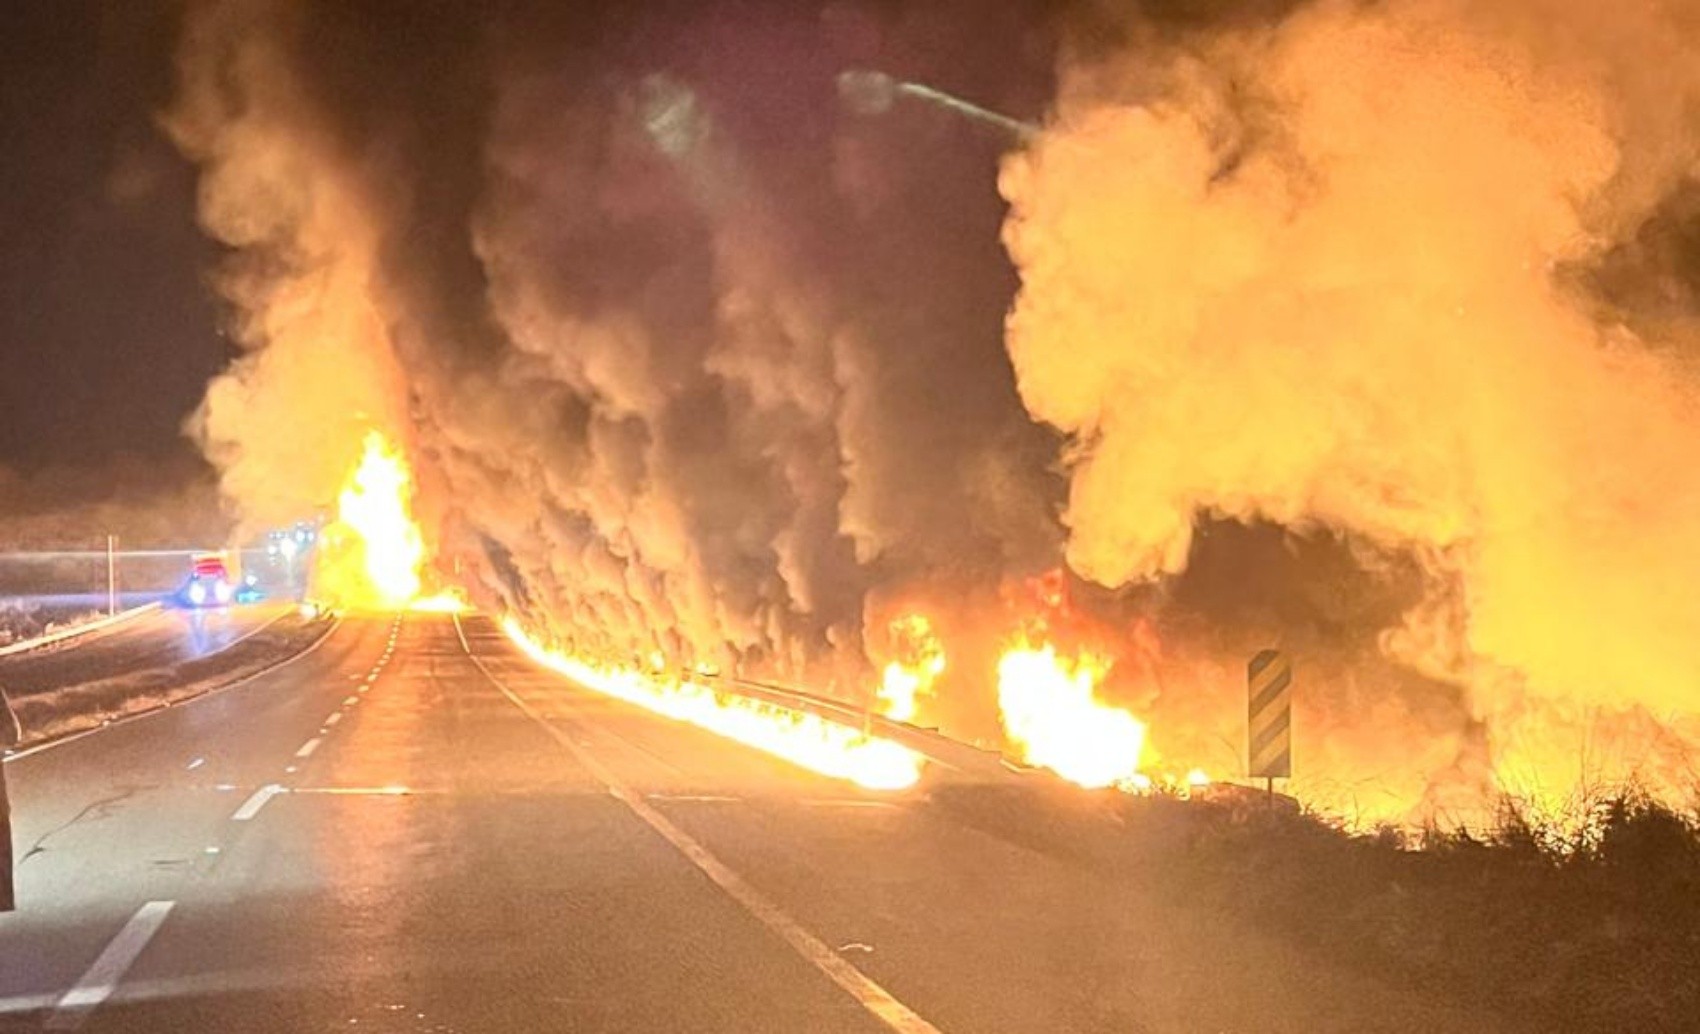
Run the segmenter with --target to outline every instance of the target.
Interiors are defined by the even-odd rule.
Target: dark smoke
[[[1055,443],[1023,413],[1001,342],[1001,320],[1016,283],[997,236],[1004,209],[994,187],[1000,143],[926,110],[870,121],[840,110],[834,78],[847,65],[876,65],[1033,112],[1047,92],[1052,61],[1037,6],[987,16],[980,5],[673,6],[504,4],[494,16],[364,5],[256,3],[206,5],[193,18],[181,53],[183,92],[170,121],[180,144],[203,165],[204,223],[238,251],[221,275],[249,355],[212,389],[195,428],[250,523],[327,503],[358,442],[347,427],[368,422],[409,443],[444,564],[459,564],[483,603],[520,610],[576,647],[618,658],[666,656],[864,690],[863,616],[912,584],[982,583],[1056,563],[1061,482],[1050,470]],[[285,419],[308,439],[281,444]]]
[[[1521,46],[1518,69],[1572,64],[1625,114],[1577,149],[1541,137],[1508,153],[1597,160],[1578,183],[1610,176],[1607,142],[1625,159],[1593,211],[1579,214],[1567,180],[1534,182],[1559,279],[1598,303],[1575,327],[1631,318],[1687,328],[1691,286],[1664,267],[1687,250],[1682,141],[1656,62],[1602,86],[1587,55],[1626,50],[1603,8],[1560,31],[1586,4],[1551,2],[1552,19],[1464,4],[972,3],[406,5],[240,0],[192,7],[180,52],[180,93],[166,123],[201,171],[202,224],[232,251],[217,277],[245,355],[214,384],[191,426],[248,529],[329,505],[371,427],[412,456],[437,560],[489,608],[515,611],[578,650],[621,662],[662,656],[863,696],[894,617],[913,607],[931,614],[951,659],[939,695],[946,722],[995,737],[989,659],[1032,609],[1031,578],[1070,560],[1109,589],[1066,578],[1077,636],[1133,642],[1109,689],[1142,709],[1163,752],[1237,772],[1243,657],[1273,640],[1311,659],[1300,762],[1321,777],[1382,778],[1393,787],[1369,812],[1402,815],[1419,797],[1492,784],[1488,722],[1525,698],[1513,670],[1484,696],[1464,604],[1436,586],[1467,549],[1316,507],[1306,479],[1260,458],[1267,440],[1228,416],[1184,344],[1197,327],[1223,327],[1224,352],[1257,347],[1272,321],[1209,293],[1247,274],[1246,296],[1280,314],[1291,292],[1256,288],[1307,274],[1286,234],[1310,205],[1328,215],[1331,112],[1358,109],[1334,84],[1394,66],[1353,56],[1437,24],[1455,51],[1398,50],[1414,73],[1380,86],[1412,121],[1483,146],[1463,177],[1384,119],[1340,137],[1373,173],[1357,207],[1338,204],[1343,260],[1314,262],[1319,294],[1334,290],[1338,355],[1377,368],[1337,393],[1349,411],[1396,379],[1347,330],[1380,327],[1398,290],[1339,290],[1339,269],[1383,269],[1391,284],[1430,253],[1394,242],[1436,238],[1433,282],[1494,295],[1498,254],[1470,249],[1471,232],[1528,194],[1495,157],[1523,130],[1521,80],[1496,74],[1508,39]],[[902,104],[876,115],[841,106],[839,73],[874,67],[1046,126],[1029,154],[1005,165],[1024,300],[1010,343],[1024,367],[1019,395],[1002,322],[1017,297],[996,173],[1009,143],[943,112]],[[1335,481],[1413,521],[1435,505],[1362,477]],[[1443,439],[1420,432],[1417,470],[1444,487],[1463,480]],[[1434,170],[1451,219],[1382,198]],[[1457,80],[1510,117],[1472,120],[1443,88]],[[1512,388],[1540,367],[1538,334],[1506,333],[1534,357],[1502,364]],[[1407,334],[1378,336],[1420,365],[1433,337],[1419,320]],[[1387,456],[1363,435],[1319,451],[1324,461]],[[1543,118],[1580,94],[1540,81]],[[1314,409],[1311,446],[1350,426]],[[1172,308],[1177,345],[1163,354],[1151,328]],[[1456,378],[1433,377],[1434,413],[1450,409]],[[1548,302],[1546,268],[1524,267],[1529,294]],[[1297,359],[1285,399],[1320,381]],[[1492,355],[1501,327],[1464,321]],[[1300,320],[1288,349],[1301,359],[1314,336]],[[1314,93],[1317,127],[1287,110]],[[1220,359],[1224,378],[1260,365]]]

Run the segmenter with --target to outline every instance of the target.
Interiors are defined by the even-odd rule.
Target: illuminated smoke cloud
[[[893,622],[923,612],[950,658],[927,705],[952,729],[997,736],[995,660],[1035,607],[1011,588],[1062,562],[1116,592],[1077,588],[1080,638],[1116,657],[1103,690],[1146,722],[1154,757],[1237,772],[1244,655],[1276,637],[1298,656],[1300,791],[1380,815],[1475,801],[1499,779],[1570,787],[1584,729],[1600,770],[1646,769],[1666,785],[1686,770],[1700,611],[1700,480],[1680,232],[1693,140],[1695,28],[1675,6],[1439,3],[1264,5],[1230,19],[1195,16],[1094,28],[1053,85],[1046,5],[826,3],[820,11],[709,4],[684,15],[621,4],[446,5],[390,15],[358,5],[249,0],[192,7],[169,128],[202,169],[202,222],[232,252],[216,277],[245,356],[212,386],[192,429],[250,527],[331,505],[371,428],[408,452],[427,546],[484,607],[515,612],[574,652],[624,663],[708,664],[862,697],[894,655]],[[837,73],[863,65],[960,90],[991,108],[1029,114],[1057,89],[1045,131],[1002,169],[1007,215],[992,183],[1004,139],[932,109],[856,113],[840,107]]]
[[[411,453],[428,540],[489,607],[517,610],[576,650],[622,660],[651,658],[789,677],[854,695],[873,685],[862,633],[865,613],[895,588],[948,577],[994,585],[1007,565],[1053,563],[1056,542],[1048,434],[1023,413],[1001,347],[1001,315],[1014,285],[997,239],[996,147],[952,127],[842,125],[834,83],[842,35],[861,40],[872,22],[849,7],[771,15],[728,7],[688,17],[639,14],[627,5],[513,5],[497,18],[446,10],[396,26],[345,5],[254,2],[199,7],[183,43],[182,95],[169,123],[203,170],[203,223],[236,253],[219,280],[249,354],[212,387],[194,430],[247,515],[327,505],[357,456],[364,425],[374,424]],[[961,18],[886,12],[876,32],[897,39],[956,33]],[[1013,66],[1007,54],[969,54],[977,75],[993,83]]]
[[[294,520],[330,504],[359,453],[365,429],[376,427],[393,436],[402,428],[404,395],[381,312],[371,294],[378,240],[358,184],[343,173],[344,145],[312,122],[306,85],[292,74],[292,49],[302,42],[284,4],[240,3],[205,7],[190,21],[180,59],[181,99],[166,124],[181,148],[201,165],[200,210],[206,231],[236,251],[217,273],[216,285],[232,305],[232,337],[245,351],[228,372],[214,380],[187,430],[220,470],[222,489],[237,509],[246,533]]]
[[[1023,278],[1007,336],[1022,396],[1033,415],[1071,435],[1068,563],[1108,586],[1172,578],[1198,557],[1200,521],[1267,522],[1305,534],[1345,534],[1363,554],[1415,559],[1424,591],[1382,646],[1420,675],[1464,688],[1454,726],[1479,726],[1434,756],[1416,702],[1317,663],[1311,693],[1342,708],[1299,718],[1313,758],[1353,750],[1363,772],[1429,749],[1429,771],[1489,764],[1512,789],[1563,793],[1577,773],[1606,778],[1636,773],[1660,786],[1686,788],[1700,694],[1700,427],[1689,318],[1666,307],[1655,322],[1626,306],[1683,274],[1649,261],[1644,249],[1699,154],[1700,26],[1686,4],[1396,2],[1311,4],[1270,25],[1204,33],[1138,32],[1139,50],[1072,62],[1045,134],[1006,166],[1002,186],[1013,207],[1005,236]]]

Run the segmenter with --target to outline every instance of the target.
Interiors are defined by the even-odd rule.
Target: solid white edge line
[[[283,786],[274,783],[262,787],[255,791],[238,809],[231,817],[231,821],[244,822],[252,820],[271,798],[286,791]]]
[[[305,649],[275,664],[227,684],[210,689],[172,704],[164,705],[122,717],[94,727],[5,754],[0,761],[9,764],[133,722],[157,716],[177,708],[185,707],[218,696],[283,669],[313,653],[341,626],[341,616],[334,617],[325,632]]]
[[[157,932],[174,906],[174,902],[154,900],[143,904],[72,987],[60,998],[43,1025],[48,1030],[72,1030],[81,1027],[91,1012],[111,996],[127,971]]]
[[[616,775],[528,704],[492,673],[470,649],[457,614],[452,617],[463,651],[486,678],[514,705],[568,751],[617,800],[677,850],[717,886],[872,1015],[898,1034],[943,1034],[940,1030],[831,949],[697,842],[621,782]]]
[[[320,737],[315,737],[305,742],[298,750],[294,756],[298,758],[306,758],[313,754],[319,746],[321,742]]]

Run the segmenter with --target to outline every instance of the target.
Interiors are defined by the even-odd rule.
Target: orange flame
[[[998,699],[1005,732],[1027,763],[1050,769],[1066,779],[1089,788],[1116,787],[1128,790],[1147,789],[1152,783],[1139,772],[1147,727],[1127,711],[1098,701],[1096,689],[1111,666],[1107,659],[1086,651],[1073,658],[1060,657],[1053,645],[1033,646],[1025,637],[1003,655],[998,664]]]
[[[503,620],[503,631],[530,658],[590,689],[668,717],[694,725],[778,757],[808,770],[877,790],[900,790],[918,782],[925,757],[895,742],[865,734],[861,730],[765,702],[722,695],[700,682],[674,679],[629,668],[596,664],[547,647],[526,633],[512,616]]]
[[[464,609],[464,601],[453,591],[422,597],[422,572],[427,552],[422,532],[413,515],[413,476],[403,452],[378,431],[369,431],[364,440],[362,456],[339,495],[337,519],[325,530],[325,552],[315,572],[315,590],[328,600],[343,607],[391,610],[404,608],[445,612]]]
[[[910,613],[891,622],[890,631],[898,656],[885,666],[877,693],[883,715],[900,721],[913,722],[919,713],[921,700],[932,696],[935,682],[945,669],[946,661],[944,650],[930,620],[922,614]]]

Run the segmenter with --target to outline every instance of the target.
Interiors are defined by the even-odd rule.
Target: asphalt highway
[[[0,688],[14,698],[68,686],[191,661],[222,651],[279,615],[279,607],[270,605],[190,610],[169,606],[94,632],[38,649],[0,657]]]
[[[0,917],[0,1029],[132,1031],[633,1032],[1337,1032],[1488,1030],[1484,1022],[1323,965],[1221,917],[1189,913],[1151,893],[954,821],[918,789],[894,796],[863,792],[577,687],[530,664],[486,619],[415,615],[348,619],[309,653],[242,685],[10,760],[21,911]]]

